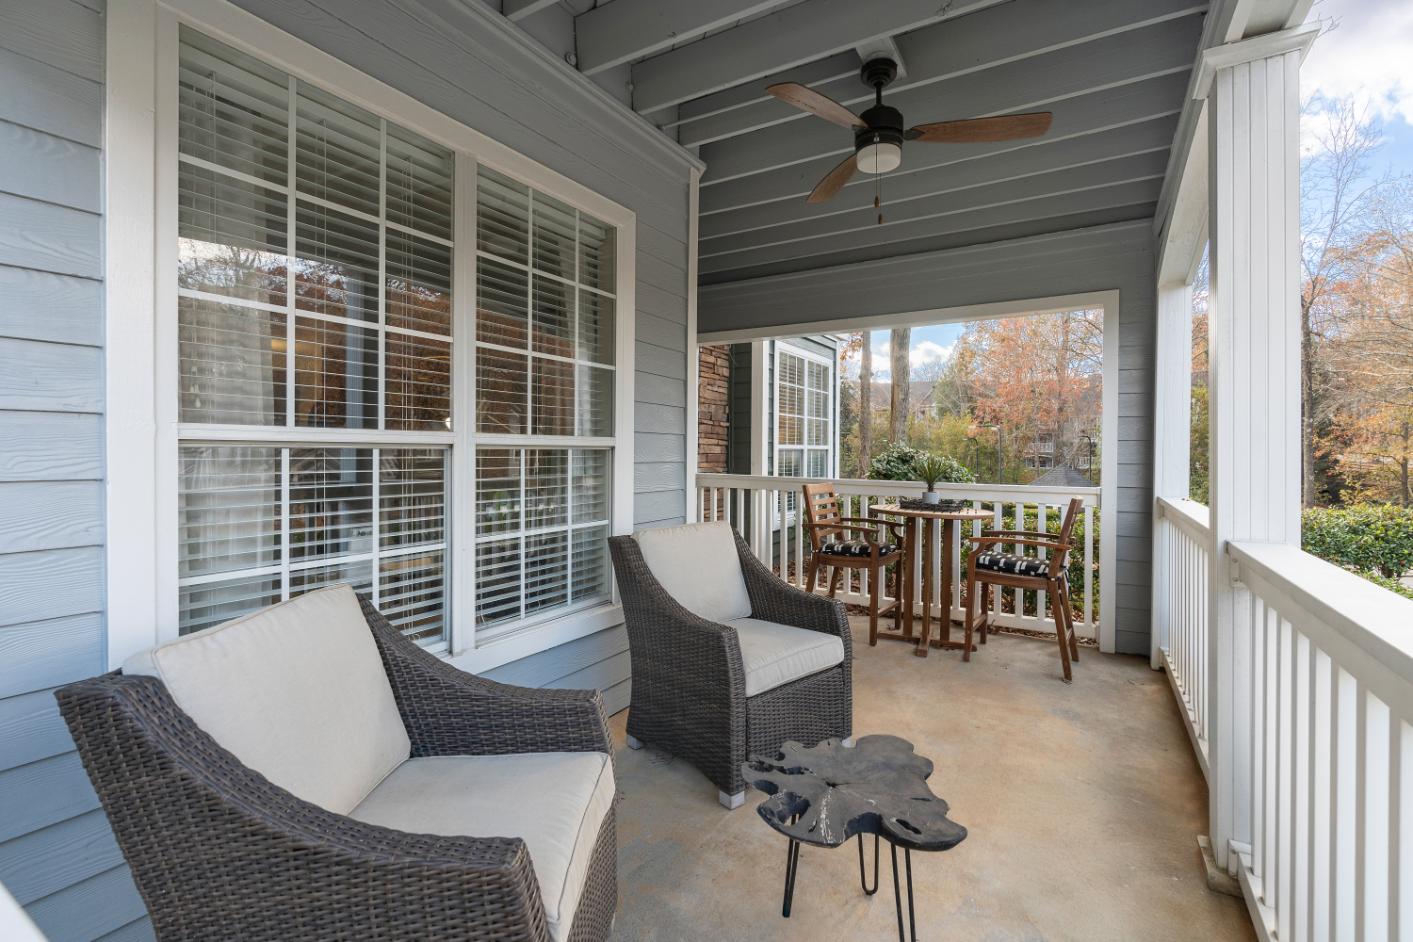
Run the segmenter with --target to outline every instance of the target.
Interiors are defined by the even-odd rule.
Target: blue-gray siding
[[[793,325],[961,306],[1110,290],[1120,291],[1118,431],[1117,571],[1111,576],[1116,605],[1116,647],[1121,652],[1148,655],[1150,623],[1154,321],[1156,308],[1152,220],[1148,219],[811,271],[701,287],[699,298],[699,330],[703,333],[748,329],[777,334]]]
[[[56,0],[9,0],[0,6],[0,785],[0,878],[52,940],[92,940],[114,933],[125,939],[151,938],[140,899],[54,705],[53,688],[104,670],[105,642],[102,611],[103,523],[102,177],[101,172],[104,29],[101,4]]]

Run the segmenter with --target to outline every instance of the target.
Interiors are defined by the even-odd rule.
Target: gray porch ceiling
[[[703,285],[1149,217],[1153,217],[1207,11],[1206,0],[879,0],[602,0],[591,8],[563,0],[572,22],[575,64],[683,145],[695,149],[707,165],[700,194],[700,271]],[[764,94],[773,81],[801,81],[859,111],[873,95],[857,78],[862,55],[881,48],[896,49],[903,72],[885,94],[887,103],[902,110],[909,124],[1043,109],[1055,113],[1051,132],[1038,140],[978,145],[907,144],[901,169],[882,177],[883,225],[872,210],[876,179],[860,173],[831,203],[809,206],[804,199],[817,181],[854,149],[849,131],[801,113]],[[544,2],[504,0],[507,16],[534,16]]]

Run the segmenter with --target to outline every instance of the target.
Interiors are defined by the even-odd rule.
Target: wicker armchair
[[[627,725],[630,748],[649,743],[693,764],[718,787],[721,804],[734,809],[744,801],[745,784],[739,769],[751,754],[773,753],[788,739],[812,745],[828,737],[849,738],[852,733],[851,633],[842,603],[807,593],[784,583],[755,557],[741,538],[721,522],[673,529],[682,531],[717,528],[727,531],[722,543],[700,554],[690,578],[699,578],[701,570],[725,555],[738,567],[748,601],[748,612],[728,621],[714,620],[688,609],[655,575],[637,538],[624,536],[609,539],[624,611],[632,665],[632,699]],[[750,666],[760,625],[828,635],[842,645],[842,659],[826,667],[750,694]]]
[[[158,939],[327,940],[504,940],[589,942],[608,938],[616,904],[616,844],[612,803],[596,832],[578,904],[558,928],[549,921],[527,842],[519,837],[440,836],[379,826],[305,801],[245,765],[193,721],[160,678],[114,672],[58,690],[58,702],[144,900]],[[490,682],[458,671],[401,636],[366,599],[359,599],[411,745],[411,763],[422,757],[513,756],[509,754],[612,752],[602,703],[596,691],[524,689]]]

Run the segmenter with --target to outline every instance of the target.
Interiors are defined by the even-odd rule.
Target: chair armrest
[[[595,690],[528,688],[498,683],[461,671],[402,636],[366,598],[360,595],[360,603],[378,647],[415,756],[472,755],[541,752],[613,752],[601,695]]]
[[[735,536],[738,555],[752,606],[752,617],[772,622],[836,635],[842,639],[845,649],[845,664],[851,661],[851,635],[845,609],[842,602],[796,588],[778,577],[757,558],[737,532]]]
[[[869,521],[865,524],[852,524],[839,521],[825,523],[805,524],[805,529],[813,531],[834,532],[854,532],[863,534],[865,541],[871,546],[878,546],[877,533],[878,526],[886,523],[882,521]],[[895,531],[893,533],[895,539],[901,542],[902,536]],[[842,518],[848,520],[857,518]]]
[[[199,728],[176,704],[158,678],[114,673],[62,688],[56,696],[160,938],[213,934],[228,938],[279,938],[299,926],[314,927],[327,938],[390,938],[389,933],[469,942],[490,937],[545,942],[550,938],[528,849],[519,838],[442,837],[407,833],[363,823],[300,800],[247,767]]]
[[[978,547],[983,545],[994,544],[1031,546],[1050,549],[1062,552],[1068,551],[1072,545],[1054,540],[1038,540],[1004,537],[989,533],[981,536],[969,538],[971,543]]]
[[[983,536],[1009,536],[1032,537],[1044,539],[1058,539],[1056,534],[1043,531],[989,529],[983,532]]]
[[[844,517],[839,520],[846,523],[857,523],[872,528],[875,533],[879,526],[888,529],[893,535],[895,539],[901,542],[904,537],[903,532],[904,523],[897,521],[873,517]]]

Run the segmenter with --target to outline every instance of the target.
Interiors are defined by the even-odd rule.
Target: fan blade
[[[1039,112],[983,118],[948,121],[919,125],[906,132],[907,139],[947,143],[966,143],[999,142],[1037,137],[1047,132],[1051,124],[1052,114],[1048,112]]]
[[[853,128],[863,128],[868,127],[860,118],[840,103],[806,86],[796,83],[782,83],[769,86],[767,92],[778,99],[797,108],[816,115],[838,125]]]
[[[824,177],[820,181],[809,195],[807,202],[812,204],[825,202],[833,198],[848,182],[857,170],[857,162],[856,155],[851,154]]]

